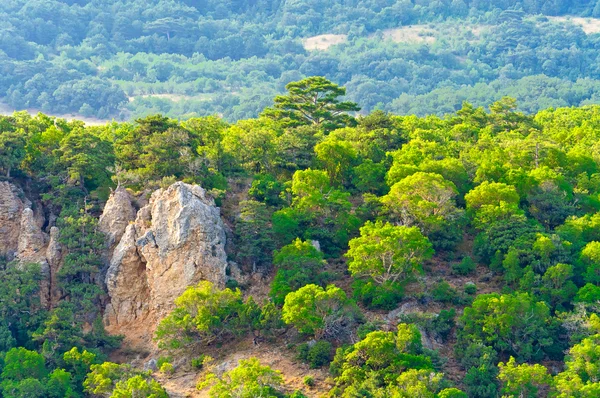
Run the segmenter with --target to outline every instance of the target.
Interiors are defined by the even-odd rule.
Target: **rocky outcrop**
[[[117,188],[110,197],[104,208],[103,213],[99,220],[99,229],[106,235],[107,243],[107,247],[112,250],[121,239],[127,227],[136,217],[136,211],[132,203],[132,199],[126,189],[122,188]]]
[[[21,224],[23,210],[31,204],[26,202],[22,199],[23,195],[18,188],[8,182],[0,182],[0,254],[11,260],[16,256],[18,249]]]
[[[123,325],[143,320],[147,323],[161,318],[172,309],[174,300],[189,286],[201,280],[209,280],[218,285],[223,285],[227,279],[226,273],[227,263],[225,251],[225,233],[219,210],[201,187],[178,182],[165,189],[154,192],[148,204],[138,211],[134,222],[128,224],[112,254],[105,280],[110,300],[105,312],[105,320],[109,328],[123,332]],[[113,204],[103,216],[103,224],[113,226],[112,231],[118,231],[123,224],[110,219],[109,212],[117,215],[128,214],[131,203],[127,204],[123,197],[118,200],[112,200]]]
[[[29,208],[25,208],[22,212],[19,233],[17,252],[17,257],[21,263],[40,263],[46,260],[46,251],[47,235],[42,232],[41,227],[35,219],[33,210]]]
[[[16,260],[16,266],[22,266],[29,263],[37,263],[41,265],[42,277],[40,289],[42,303],[47,306],[51,305],[53,292],[56,282],[55,278],[62,261],[62,255],[58,241],[59,231],[57,227],[52,227],[49,234],[43,232],[44,217],[41,211],[36,212],[32,211],[32,204],[18,187],[8,182],[0,182],[0,255],[6,257],[9,261]],[[39,202],[36,209],[41,209]]]

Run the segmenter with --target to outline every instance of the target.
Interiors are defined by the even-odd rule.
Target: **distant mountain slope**
[[[534,111],[549,106],[577,105],[598,102],[598,34],[600,1],[475,1],[457,0],[429,1],[387,0],[383,1],[181,0],[6,0],[0,6],[0,98],[13,109],[38,109],[55,114],[77,113],[87,117],[128,119],[158,112],[180,118],[218,113],[231,121],[256,116],[287,83],[311,75],[322,75],[348,87],[352,98],[366,111],[381,107],[395,112],[444,113],[457,110],[463,98],[483,105],[508,94],[518,96],[523,110]],[[540,94],[542,106],[527,105],[528,99],[520,93],[540,92],[540,84],[545,87]],[[419,107],[404,105],[408,102],[419,103]]]

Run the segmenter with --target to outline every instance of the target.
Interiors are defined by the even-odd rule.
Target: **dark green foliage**
[[[20,270],[13,264],[0,261],[0,298],[0,313],[2,320],[0,324],[0,352],[4,353],[15,346],[30,346],[30,340],[33,334],[46,318],[46,310],[41,306],[40,297],[40,282],[42,277],[39,265],[35,264],[26,265]]]
[[[329,364],[333,358],[333,347],[330,342],[323,340],[318,340],[320,341],[300,344],[297,349],[298,358],[304,361],[310,365],[310,367],[314,369],[322,367]]]
[[[59,219],[58,225],[60,229],[60,242],[66,250],[66,256],[57,276],[64,300],[68,301],[78,320],[92,322],[97,316],[100,310],[99,306],[101,297],[104,293],[97,280],[103,265],[102,260],[102,252],[104,248],[105,236],[97,229],[98,220],[89,213],[87,208],[70,207],[63,210]]]
[[[280,195],[284,188],[282,183],[277,180],[272,174],[259,174],[254,177],[252,184],[248,192],[248,194],[256,200],[264,203],[270,206],[276,206],[282,203]]]
[[[190,363],[193,368],[197,370],[201,370],[204,366],[205,360],[206,360],[206,356],[203,354],[199,356],[191,359]]]
[[[309,242],[304,242],[298,239],[275,252],[273,262],[277,272],[271,286],[271,290],[270,294],[275,304],[282,305],[287,294],[311,283],[320,284],[326,284],[328,275],[322,272],[327,263],[323,258],[323,253],[318,250]]]
[[[469,295],[473,295],[476,294],[477,290],[477,286],[474,283],[470,282],[468,283],[466,283],[464,287],[464,293]]]
[[[236,244],[238,261],[243,265],[245,269],[251,272],[256,272],[260,269],[268,271],[271,265],[274,246],[270,224],[271,215],[265,204],[257,201],[244,201],[240,203],[240,214],[238,222],[236,224],[236,232],[238,243]]]
[[[511,246],[520,245],[525,245],[529,242],[534,241],[537,233],[542,231],[540,227],[523,217],[518,216],[514,216],[506,220],[498,221],[487,226],[485,232],[478,235],[475,241],[474,252],[477,257],[481,262],[489,264],[490,261],[497,252],[506,254]]]
[[[273,108],[268,108],[263,111],[263,115],[280,120],[285,126],[292,127],[304,125],[313,125],[325,131],[331,131],[349,125],[355,124],[355,120],[346,113],[360,110],[357,104],[349,101],[339,101],[338,98],[347,94],[345,89],[320,76],[315,76],[300,81],[287,84],[288,95],[275,97],[275,104]]]
[[[545,357],[546,353],[552,353],[553,347],[557,345],[558,324],[551,318],[548,306],[543,302],[538,302],[526,293],[517,293],[512,295],[487,294],[478,296],[470,307],[465,308],[457,329],[457,340],[456,353],[459,359],[474,357],[469,351],[473,345],[482,344],[488,345],[498,352],[512,355],[523,360],[539,360]]]
[[[440,337],[443,341],[447,341],[449,337],[451,332],[455,325],[455,320],[456,312],[454,308],[449,310],[442,310],[431,322],[433,332]]]
[[[399,283],[387,282],[379,285],[370,279],[357,279],[352,283],[353,293],[353,297],[358,301],[362,303],[369,308],[389,310],[394,309],[402,299],[404,290],[403,285]]]
[[[445,303],[457,302],[458,296],[456,290],[446,281],[441,281],[437,283],[432,287],[431,293],[433,300]]]
[[[468,275],[472,273],[476,270],[477,265],[470,256],[465,256],[460,262],[452,265],[452,270],[454,274],[461,275]]]

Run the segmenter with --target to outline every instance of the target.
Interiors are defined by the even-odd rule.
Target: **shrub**
[[[600,287],[597,286],[590,283],[587,283],[586,285],[579,289],[575,298],[576,303],[577,302],[590,303],[594,303],[600,301]]]
[[[282,318],[285,323],[292,325],[302,334],[311,335],[320,338],[343,340],[349,337],[353,326],[361,319],[361,315],[354,301],[348,298],[343,290],[333,285],[329,285],[326,289],[311,283],[286,296],[282,312]]]
[[[158,358],[157,363],[157,368],[159,368],[160,369],[163,364],[172,362],[172,357],[170,356],[162,356]]]
[[[456,301],[458,297],[455,289],[446,281],[440,281],[434,286],[431,292],[432,298],[436,301],[447,303]]]
[[[456,312],[454,308],[449,310],[443,310],[431,321],[431,325],[432,331],[442,339],[442,340],[446,341],[455,325],[455,319]]]
[[[353,297],[367,307],[371,309],[379,309],[390,310],[396,308],[397,304],[403,299],[403,286],[399,283],[393,283],[389,282],[379,285],[370,279],[365,280],[361,279],[356,279],[352,285],[353,291]]]
[[[199,370],[203,368],[206,363],[211,359],[210,357],[204,354],[201,354],[201,355],[191,360],[191,366],[195,369]]]
[[[452,265],[452,272],[458,275],[468,275],[474,272],[476,268],[476,264],[473,259],[469,256],[465,256],[460,263],[457,263]]]
[[[465,294],[471,295],[475,295],[477,291],[477,287],[476,287],[475,283],[471,282],[467,282],[464,287],[464,290]]]
[[[163,362],[159,368],[159,372],[160,372],[167,375],[173,374],[174,370],[172,363],[168,362]]]
[[[314,386],[315,382],[313,377],[311,376],[305,376],[303,380],[303,382],[306,386],[310,387]]]
[[[298,358],[309,364],[311,368],[315,369],[329,364],[331,362],[333,349],[332,344],[324,340],[320,340],[313,344],[303,343],[297,347]]]

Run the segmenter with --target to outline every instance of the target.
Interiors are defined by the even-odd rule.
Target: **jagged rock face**
[[[128,192],[123,188],[118,188],[110,197],[105,206],[102,215],[99,220],[99,229],[107,236],[107,246],[112,250],[116,244],[120,241],[129,223],[136,219],[136,211],[132,204],[132,199]]]
[[[227,261],[225,250],[226,237],[219,210],[201,187],[178,182],[167,188],[154,192],[149,203],[138,211],[135,222],[127,226],[113,253],[105,281],[111,301],[105,312],[105,320],[109,326],[122,325],[144,319],[157,320],[166,315],[173,307],[174,300],[189,286],[201,280],[209,280],[218,285],[223,285],[227,279],[226,273]],[[111,208],[117,215],[122,213]]]
[[[46,252],[45,248],[47,240],[47,236],[42,231],[40,226],[36,220],[35,221],[34,212],[29,208],[25,208],[22,212],[19,234],[17,256],[21,263],[41,263],[42,261],[46,261]]]
[[[42,303],[46,306],[51,306],[53,291],[56,284],[56,274],[62,262],[62,254],[58,240],[59,234],[58,228],[52,227],[49,235],[43,232],[42,227],[45,221],[42,212],[35,212],[31,209],[32,203],[27,199],[22,191],[14,185],[7,182],[0,182],[0,255],[6,256],[10,261],[15,260],[18,267],[30,263],[39,263],[42,271],[41,292]]]
[[[15,186],[7,182],[0,182],[0,254],[11,259],[17,254],[19,243],[20,228],[23,210],[27,206],[20,197],[20,192]]]

